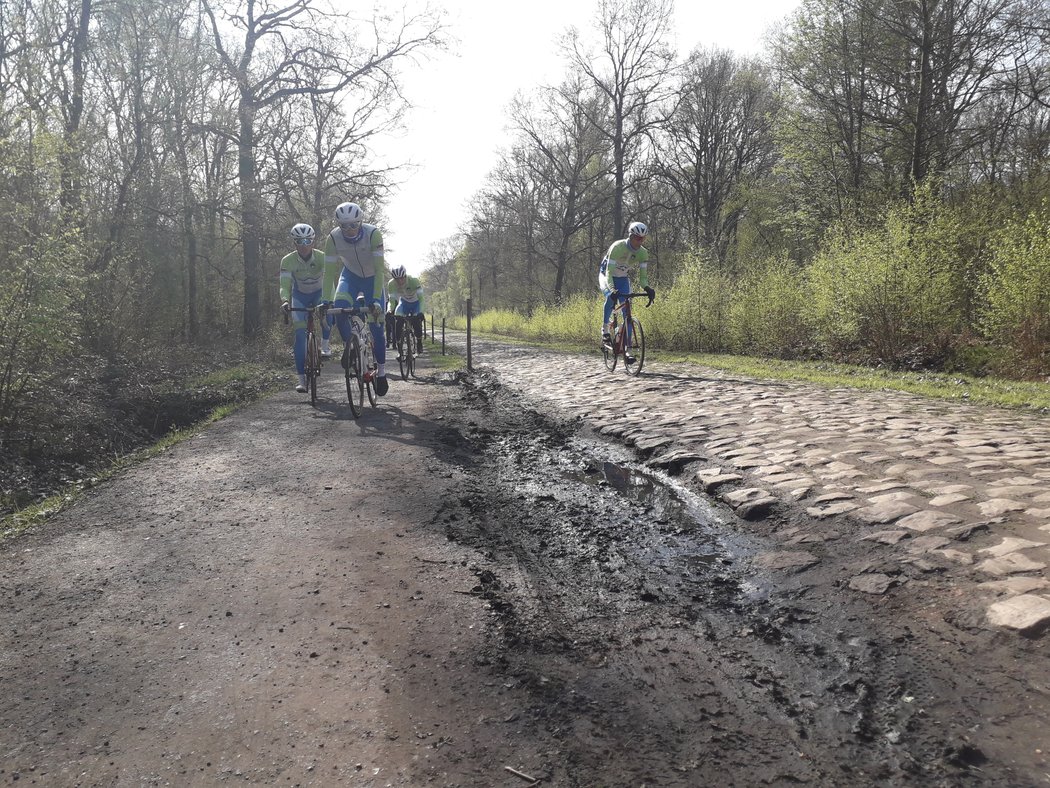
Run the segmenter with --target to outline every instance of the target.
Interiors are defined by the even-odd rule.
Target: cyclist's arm
[[[638,261],[639,265],[638,270],[638,279],[642,289],[649,287],[647,267],[648,252],[643,246],[639,250]]]
[[[380,230],[376,227],[372,232],[370,239],[370,246],[372,253],[375,273],[374,280],[374,289],[372,302],[379,305],[381,311],[384,303],[384,284],[389,277],[385,263],[383,238]]]
[[[335,240],[329,235],[326,242],[324,253],[325,257],[322,293],[322,300],[334,303],[335,290],[342,268],[342,264],[335,247]]]
[[[419,309],[419,313],[423,315],[424,309],[424,291],[422,285],[418,284],[416,292],[418,297]]]
[[[609,283],[608,272],[607,272],[609,261],[608,256],[602,260],[599,269],[598,280],[599,288],[603,293],[611,289]]]
[[[290,302],[291,298],[292,280],[292,273],[288,266],[288,256],[282,258],[281,267],[279,278],[280,292],[280,296],[282,303],[286,302]]]

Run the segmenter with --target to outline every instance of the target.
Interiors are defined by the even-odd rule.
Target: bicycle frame
[[[355,405],[351,389],[352,384],[350,371],[351,365],[356,373],[360,373],[359,386],[367,392],[369,402],[374,408],[377,404],[377,395],[375,387],[375,378],[378,366],[375,362],[375,352],[372,334],[364,318],[368,309],[359,305],[354,307],[330,307],[325,314],[345,315],[349,317],[351,339],[344,348],[344,354],[349,354],[355,339],[358,350],[358,358],[353,362],[347,361],[345,367],[350,407],[355,418],[359,417],[361,405]]]
[[[645,341],[641,323],[632,316],[631,299],[644,296],[648,298],[647,307],[653,303],[653,297],[646,292],[617,294],[617,301],[612,310],[612,321],[619,324],[613,329],[610,343],[601,345],[607,369],[614,370],[620,356],[624,356],[624,371],[631,375],[639,375],[644,364],[645,350]],[[637,350],[636,355],[631,357],[631,364],[627,363],[630,349]]]
[[[291,307],[285,313],[284,318],[287,325],[289,312],[306,312],[306,349],[304,363],[304,370],[307,380],[307,385],[312,405],[316,404],[317,394],[317,379],[320,374],[322,365],[322,359],[318,345],[315,327],[315,315],[321,311],[319,306],[311,307]]]

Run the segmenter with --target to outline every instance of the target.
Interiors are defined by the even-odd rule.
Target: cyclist
[[[367,320],[372,336],[377,364],[376,393],[382,397],[388,392],[388,384],[385,368],[386,348],[383,309],[385,299],[383,289],[386,273],[382,233],[375,225],[363,223],[365,216],[360,206],[351,202],[345,202],[336,207],[334,216],[338,226],[332,230],[326,241],[324,286],[325,302],[341,308],[350,308],[356,305],[356,296],[363,292],[368,308]],[[350,323],[346,314],[339,314],[335,324],[348,348],[350,338]]]
[[[637,263],[639,283],[651,299],[655,296],[655,290],[648,285],[647,263],[649,255],[648,250],[642,245],[648,233],[647,225],[639,221],[633,221],[628,228],[628,237],[614,242],[609,248],[599,267],[598,280],[599,287],[606,298],[601,336],[604,344],[611,342],[611,316],[615,303],[625,301],[622,295],[630,292],[631,288],[629,276],[632,272],[632,265]],[[625,352],[625,362],[629,364],[634,362],[633,358]]]
[[[290,235],[296,246],[296,250],[282,258],[280,269],[280,292],[283,310],[292,315],[292,324],[295,330],[294,355],[298,378],[296,391],[304,394],[307,390],[305,372],[306,339],[307,317],[305,312],[292,312],[293,307],[299,309],[317,306],[321,299],[325,260],[324,253],[314,248],[315,231],[309,224],[299,223],[291,228]],[[330,342],[330,326],[327,320],[320,319],[322,334],[322,355],[327,356],[331,355]]]
[[[387,285],[389,304],[394,307],[394,317],[404,317],[412,324],[416,335],[418,352],[422,352],[422,323],[424,304],[423,288],[418,278],[408,276],[404,266],[396,266],[391,271],[391,278]],[[399,321],[395,329],[395,343],[399,346],[403,324]],[[405,360],[399,356],[399,361]]]

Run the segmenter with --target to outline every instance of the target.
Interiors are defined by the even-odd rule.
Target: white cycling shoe
[[[304,374],[298,376],[298,381],[295,390],[299,393],[307,393],[306,376]]]
[[[332,353],[330,342],[330,340],[323,340],[321,347],[321,355],[325,357],[331,357]]]

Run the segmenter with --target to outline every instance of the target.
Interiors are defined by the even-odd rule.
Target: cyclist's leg
[[[603,339],[605,335],[609,333],[610,329],[610,324],[612,313],[614,306],[614,301],[611,296],[612,290],[607,288],[602,291],[605,297],[602,331]]]
[[[404,300],[399,300],[394,312],[395,325],[394,329],[395,333],[394,341],[394,345],[398,350],[400,355],[402,351],[402,343],[405,319],[404,304]]]
[[[369,311],[366,319],[372,334],[375,358],[379,366],[379,376],[385,376],[385,359],[386,355],[385,328],[385,313],[375,316]],[[360,277],[344,269],[344,274],[347,278],[350,286],[349,292],[353,294],[355,300],[358,293],[366,293],[366,306],[370,306],[372,302],[371,295],[374,291],[375,277]]]
[[[403,300],[399,302],[395,314],[402,316],[398,326],[398,343],[400,347],[401,332],[405,330],[406,326],[416,334],[417,340],[421,338],[421,327],[416,319],[419,313],[419,302],[410,303]]]
[[[627,300],[622,296],[630,292],[630,282],[629,277],[612,277],[613,286],[620,295],[617,300],[621,304]],[[625,349],[629,347],[630,333],[630,328],[628,325],[627,343]]]
[[[334,316],[330,316],[326,315],[324,319],[319,318],[315,320],[315,332],[319,324],[322,341],[326,341],[330,340],[332,326],[334,325]],[[321,302],[322,291],[317,291],[316,293],[311,295],[311,306],[318,306]]]
[[[417,345],[421,343],[421,339],[422,325],[418,318],[420,317],[419,302],[418,301],[411,303],[402,303],[403,313],[406,317],[410,327],[414,332],[418,341]]]
[[[293,327],[295,332],[293,346],[296,369],[299,375],[305,374],[305,363],[307,324],[306,312],[293,311],[291,314]],[[309,297],[305,297],[293,288],[290,302],[294,310],[312,306]]]
[[[352,280],[358,279],[344,267],[339,278],[334,301],[334,306],[338,308],[352,308],[357,291]],[[336,318],[336,326],[345,345],[350,342],[350,325],[349,316],[340,313]]]

